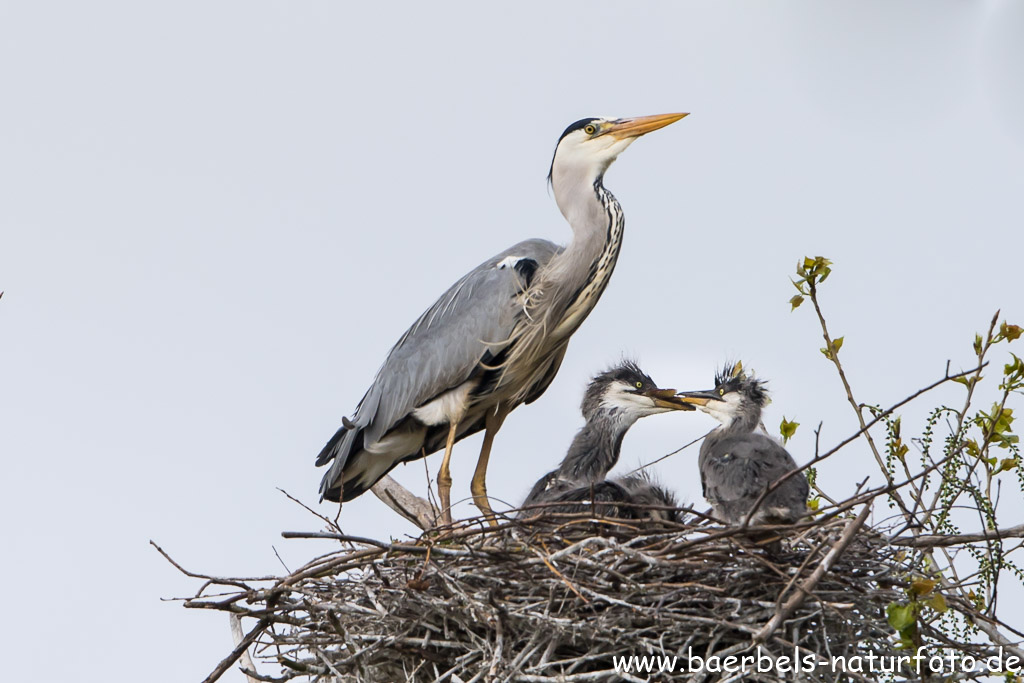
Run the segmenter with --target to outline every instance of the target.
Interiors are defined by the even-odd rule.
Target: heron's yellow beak
[[[645,392],[654,402],[655,406],[675,410],[695,410],[694,406],[686,402],[679,399],[674,389],[652,389]]]
[[[675,113],[620,119],[610,123],[602,134],[608,134],[618,139],[635,138],[669,125],[687,116],[689,113]]]
[[[711,401],[720,401],[724,400],[712,390],[706,391],[680,392],[673,397],[678,401],[695,406],[702,406],[706,405]]]

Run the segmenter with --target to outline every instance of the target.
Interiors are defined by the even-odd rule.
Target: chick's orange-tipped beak
[[[618,119],[610,124],[604,134],[609,134],[618,139],[638,137],[671,124],[687,116],[688,112]]]
[[[674,389],[654,389],[645,393],[654,401],[657,407],[665,408],[675,410],[695,410],[694,406],[678,398]]]
[[[679,401],[695,406],[702,406],[706,405],[711,401],[720,401],[724,400],[712,390],[706,391],[680,392],[673,398]]]

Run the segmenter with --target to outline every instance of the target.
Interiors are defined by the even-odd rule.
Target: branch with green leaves
[[[964,404],[954,408],[942,404],[930,412],[919,439],[907,439],[904,418],[890,409],[857,401],[840,357],[845,337],[831,334],[821,304],[820,287],[832,273],[832,260],[820,256],[803,258],[797,265],[796,278],[791,280],[798,293],[788,301],[793,311],[809,300],[813,307],[826,345],[819,350],[834,367],[859,422],[862,436],[887,483],[890,500],[897,508],[910,537],[900,537],[902,543],[916,553],[910,565],[918,568],[907,575],[906,600],[889,605],[888,618],[904,648],[920,645],[920,623],[933,622],[950,634],[973,628],[983,631],[993,643],[1019,649],[1000,632],[995,616],[999,577],[1008,573],[1024,583],[1024,573],[1002,541],[1016,535],[998,527],[999,492],[1006,477],[1016,477],[1016,487],[1024,494],[1024,477],[1017,435],[1013,433],[1014,416],[1010,401],[1024,393],[1024,361],[1010,352],[990,408],[979,409],[974,407],[990,356],[1001,346],[1020,338],[1022,329],[1001,319],[998,310],[985,333],[974,336],[974,369],[950,376],[947,362],[946,378],[965,386]],[[976,607],[967,624],[957,622],[945,608],[947,594]],[[973,510],[983,530],[977,534],[962,534],[957,523]],[[884,445],[877,443],[870,430],[879,422],[885,423]],[[795,430],[794,423],[784,419],[780,430],[787,439]],[[913,463],[911,446],[918,448],[918,463]],[[896,484],[898,468],[905,476],[903,484]],[[933,453],[933,446],[941,441],[942,453]],[[943,426],[947,430],[944,438],[937,437]],[[956,550],[966,550],[958,559]]]

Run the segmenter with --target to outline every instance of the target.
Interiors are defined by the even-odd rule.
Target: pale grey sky
[[[526,237],[570,238],[543,181],[557,135],[582,116],[692,112],[690,117],[634,144],[605,178],[625,209],[628,231],[616,274],[597,309],[577,334],[558,378],[543,399],[512,414],[496,444],[489,475],[490,493],[513,504],[563,453],[580,421],[577,405],[587,378],[627,352],[663,385],[703,389],[722,360],[740,358],[771,381],[770,426],[786,416],[803,424],[790,448],[801,462],[813,451],[813,426],[822,420],[824,445],[849,435],[854,422],[808,309],[789,314],[789,276],[799,256],[823,253],[837,264],[823,294],[833,331],[847,336],[842,355],[860,400],[887,404],[971,360],[970,341],[999,307],[1010,321],[1024,322],[1019,260],[1024,242],[1024,4],[1012,2],[710,2],[420,3],[246,2],[13,2],[0,5],[0,335],[0,447],[7,469],[0,509],[5,539],[5,680],[103,680],[199,681],[232,646],[224,615],[191,612],[159,600],[195,589],[146,544],[153,538],[188,568],[224,575],[282,572],[273,547],[292,568],[331,546],[279,538],[283,529],[316,529],[315,520],[281,495],[276,486],[314,504],[320,475],[313,457],[358,400],[393,341],[451,282],[492,254]],[[640,422],[624,444],[625,466],[671,451],[711,427],[706,416],[671,414]],[[341,524],[350,532],[379,537],[407,533],[409,527],[369,495],[345,507]],[[822,485],[841,494],[874,468],[857,444],[821,470]],[[667,461],[658,474],[686,500],[700,500],[692,451]],[[453,496],[466,497],[478,438],[457,447]],[[935,402],[960,398],[952,389],[907,412],[905,434]],[[422,490],[423,463],[399,468],[400,480]]]

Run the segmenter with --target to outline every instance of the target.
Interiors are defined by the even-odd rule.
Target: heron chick
[[[574,507],[557,506],[558,511],[590,509],[583,501],[674,505],[675,498],[645,477],[628,477],[609,482],[605,478],[618,461],[626,432],[642,417],[677,410],[694,410],[689,401],[677,398],[675,390],[661,388],[633,362],[627,361],[594,377],[585,392],[581,407],[586,422],[576,435],[559,467],[538,480],[524,501],[523,507],[543,503],[563,502],[579,504]],[[524,509],[521,515],[530,514]]]
[[[752,508],[767,488],[798,467],[791,455],[778,441],[759,430],[762,410],[769,400],[763,381],[744,373],[740,364],[726,366],[716,376],[714,390],[680,393],[677,398],[693,404],[722,424],[707,436],[701,446],[698,462],[704,498],[712,505],[715,516],[732,525],[740,525],[749,514],[751,524],[784,524],[796,522],[807,515],[808,481],[801,473],[792,474],[765,496],[751,515]]]
[[[623,476],[569,488],[559,489],[523,505],[545,503],[542,507],[521,510],[520,517],[528,517],[540,511],[546,513],[573,513],[590,512],[603,517],[655,521],[680,521],[679,503],[675,495],[645,472]]]

